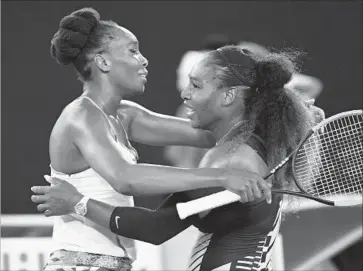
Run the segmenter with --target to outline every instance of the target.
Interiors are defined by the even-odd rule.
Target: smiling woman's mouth
[[[187,108],[187,109],[186,115],[189,119],[195,112],[193,109],[189,108]]]
[[[147,79],[147,74],[139,74],[139,75],[146,83]]]

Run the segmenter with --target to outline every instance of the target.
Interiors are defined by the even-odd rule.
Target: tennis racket
[[[271,192],[276,193],[288,194],[314,200],[318,202],[332,206],[349,206],[362,204],[363,168],[363,110],[353,110],[351,111],[343,112],[330,117],[313,127],[299,144],[298,147],[274,168],[270,172],[264,179],[266,180],[292,159],[292,167],[293,177],[297,187],[302,192],[298,192],[287,190],[280,190],[272,189]],[[187,202],[177,204],[178,215],[182,219],[192,215],[238,201],[241,199],[238,194],[228,191],[224,191]]]

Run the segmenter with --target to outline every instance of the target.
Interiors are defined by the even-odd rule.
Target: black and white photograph
[[[362,270],[363,134],[362,68],[362,0],[250,1],[245,0],[187,1],[157,0],[103,1],[2,0],[1,5],[1,216],[0,271],[7,271],[353,271]]]

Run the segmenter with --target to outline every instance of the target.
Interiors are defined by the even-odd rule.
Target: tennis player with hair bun
[[[133,102],[124,100],[124,98],[143,93],[147,79],[147,59],[140,53],[138,40],[133,33],[111,21],[101,20],[98,12],[90,8],[84,8],[64,17],[51,43],[51,56],[62,65],[72,64],[83,84],[83,94],[65,107],[53,128],[49,142],[52,177],[63,179],[85,195],[75,205],[76,216],[67,214],[55,218],[53,233],[53,251],[44,270],[130,270],[136,255],[134,240],[115,234],[108,228],[84,218],[88,199],[92,198],[114,208],[120,206],[129,207],[133,206],[133,195],[165,194],[207,187],[224,187],[240,194],[244,202],[253,201],[258,198],[271,199],[271,192],[266,182],[256,173],[241,169],[209,168],[188,169],[146,164],[137,164],[137,153],[128,140],[151,145],[186,145],[198,147],[212,147],[216,140],[209,131],[193,128],[188,120],[154,113]],[[49,203],[56,203],[47,195],[36,199],[37,202],[44,200],[37,208],[48,216],[54,214]],[[126,220],[119,220],[117,225],[133,224],[132,217]],[[223,134],[224,129],[218,133]]]
[[[201,170],[211,168],[229,170],[242,170],[263,176],[291,150],[295,148],[299,141],[314,123],[311,111],[298,93],[284,87],[294,72],[294,65],[285,55],[275,53],[262,57],[234,46],[226,46],[210,52],[194,66],[189,77],[189,85],[181,94],[189,111],[188,115],[192,129],[208,129],[217,143],[204,157],[200,165]],[[80,207],[79,203],[86,198],[87,204],[81,205],[86,221],[93,221],[102,227],[122,236],[156,244],[161,244],[193,224],[200,230],[200,236],[191,255],[188,270],[271,270],[271,254],[273,245],[281,223],[281,196],[273,193],[272,202],[258,191],[246,190],[241,201],[180,220],[175,204],[208,195],[225,189],[220,187],[198,188],[172,194],[157,210],[152,210],[122,205],[117,206],[86,197],[76,182],[63,181],[64,177],[52,175],[52,186],[33,187],[32,200],[37,204],[40,211],[46,210],[45,215],[67,217]],[[269,180],[274,188],[284,188],[294,185],[291,176],[291,165],[289,164]],[[149,183],[159,184],[159,190],[168,182],[159,181],[151,174]],[[178,183],[185,178],[176,177]]]

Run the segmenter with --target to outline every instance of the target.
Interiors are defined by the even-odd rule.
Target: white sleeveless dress
[[[63,251],[80,252],[80,254],[85,253],[97,254],[107,256],[112,260],[113,257],[128,259],[132,262],[136,259],[136,253],[135,240],[117,235],[111,232],[109,228],[102,227],[86,218],[74,214],[61,216],[54,217],[52,256],[56,252]],[[51,176],[64,180],[75,186],[80,193],[94,199],[108,204],[114,206],[134,206],[133,197],[124,195],[117,192],[112,188],[110,184],[91,168],[75,174],[67,174],[57,171],[51,167]],[[125,153],[124,157],[132,164],[137,164],[137,154],[136,150],[128,148],[120,142],[125,149]],[[89,100],[105,114],[90,97],[82,96]],[[46,271],[56,262],[48,261]],[[60,261],[58,265],[67,264]],[[111,126],[111,132],[115,133]],[[53,256],[53,258],[59,258],[59,256]],[[73,265],[81,265],[78,262]]]

